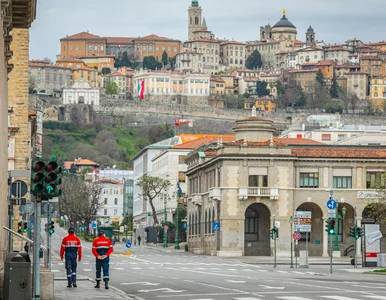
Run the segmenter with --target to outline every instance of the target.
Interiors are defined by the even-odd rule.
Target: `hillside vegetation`
[[[107,126],[97,122],[91,125],[76,125],[70,122],[50,121],[45,121],[43,125],[43,157],[48,158],[55,156],[60,162],[73,160],[79,158],[87,158],[101,165],[102,168],[116,166],[117,169],[126,169],[132,166],[131,158],[142,149],[148,145],[173,136],[174,132],[172,127],[168,124],[157,126],[149,126],[128,128]]]

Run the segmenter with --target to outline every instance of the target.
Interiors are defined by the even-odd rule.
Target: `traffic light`
[[[275,239],[278,238],[278,228],[274,227],[275,228],[270,229],[270,235],[271,239]]]
[[[148,232],[149,230],[149,228],[147,227],[145,227],[145,232]]]
[[[21,234],[22,234],[22,221],[19,221],[18,224],[18,233]]]
[[[335,234],[335,220],[333,219],[327,219],[325,222],[325,231],[328,232],[329,235],[331,235]]]
[[[50,221],[49,226],[49,232],[51,235],[55,232],[54,228],[55,222],[54,221]]]
[[[46,168],[46,166],[44,162],[40,160],[35,160],[32,162],[31,171],[31,193],[34,195],[42,195],[44,192],[45,166]]]
[[[363,236],[362,228],[360,227],[356,227],[355,238],[356,239],[357,239]]]
[[[355,237],[356,235],[356,227],[350,227],[350,237]]]
[[[335,235],[335,220],[331,219],[329,223],[329,234],[333,235],[334,233]]]
[[[28,230],[28,222],[24,222],[23,227],[23,232],[27,232]]]
[[[57,197],[61,195],[61,190],[59,186],[62,182],[61,177],[62,169],[57,163],[55,158],[51,158],[53,159],[49,162],[48,162],[45,168],[46,174],[44,182],[45,182],[45,195],[52,197]]]

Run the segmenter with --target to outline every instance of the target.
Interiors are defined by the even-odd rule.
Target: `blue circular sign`
[[[126,244],[126,248],[130,249],[132,245],[130,241],[129,240]]]
[[[337,205],[337,202],[334,200],[331,199],[327,201],[327,207],[332,210],[333,209],[335,209]]]

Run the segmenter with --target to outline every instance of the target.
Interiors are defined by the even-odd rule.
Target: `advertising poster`
[[[365,249],[366,251],[365,262],[372,262],[376,263],[377,261],[377,256],[380,252],[380,243],[382,236],[382,234],[380,230],[380,225],[378,224],[366,224],[364,225],[365,233]]]

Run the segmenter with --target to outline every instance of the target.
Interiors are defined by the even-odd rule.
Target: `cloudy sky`
[[[201,7],[209,28],[219,38],[235,39],[239,41],[258,40],[260,26],[269,23],[273,25],[282,17],[282,8],[286,9],[288,18],[298,29],[298,39],[304,40],[306,30],[311,24],[316,33],[316,39],[323,40],[327,43],[339,43],[355,37],[364,42],[386,40],[386,19],[384,15],[386,8],[386,0],[251,0],[198,0]],[[185,41],[187,37],[187,27],[188,21],[187,10],[192,0],[42,0],[38,0],[37,17],[31,27],[30,46],[30,59],[36,59],[48,57],[54,60],[60,49],[60,38],[87,30],[91,33],[102,36],[119,36],[134,37],[155,34]]]

